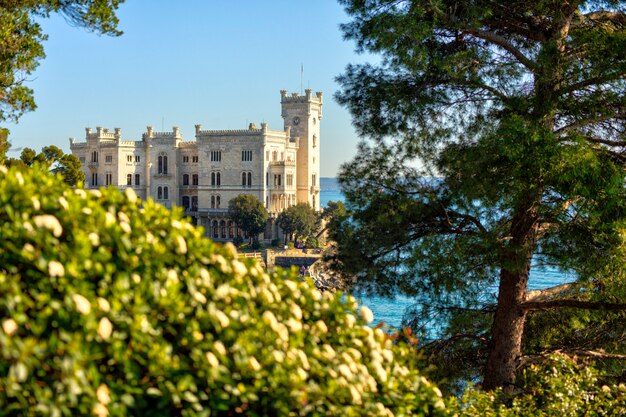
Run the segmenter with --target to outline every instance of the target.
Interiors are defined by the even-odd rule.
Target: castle
[[[185,142],[177,126],[170,132],[155,132],[150,125],[140,141],[122,140],[121,129],[117,128],[112,131],[99,127],[93,132],[91,128],[86,128],[86,141],[78,143],[70,137],[70,150],[80,161],[86,177],[85,188],[98,188],[102,186],[114,186],[121,189],[133,188],[141,199],[152,198],[167,207],[181,206],[196,224],[203,225],[208,236],[217,240],[229,240],[242,233],[228,217],[228,202],[240,194],[252,194],[264,203],[272,219],[284,209],[304,201],[319,211],[320,123],[322,116],[322,92],[314,94],[308,88],[302,95],[281,90],[281,114],[284,120],[284,130],[270,130],[265,122],[258,129],[252,122],[246,130],[203,130],[201,125],[195,125],[195,141]],[[270,221],[262,238],[267,239],[279,238],[280,230]]]

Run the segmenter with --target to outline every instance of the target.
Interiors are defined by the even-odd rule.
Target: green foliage
[[[233,238],[233,243],[236,247],[240,247],[244,242],[244,238],[241,236],[235,236],[234,240]]]
[[[8,138],[9,130],[5,128],[0,128],[0,164],[5,164],[6,158],[6,154],[8,151],[10,147],[10,143],[8,142]]]
[[[525,303],[530,265],[547,265],[576,272],[581,281],[577,292],[557,295],[582,302],[583,308],[603,310],[599,305],[616,300],[614,291],[593,291],[592,281],[605,280],[607,263],[618,263],[613,270],[626,269],[622,248],[626,221],[625,159],[626,127],[623,111],[626,106],[626,54],[625,5],[624,1],[528,2],[341,0],[352,20],[341,27],[346,37],[355,41],[358,49],[382,55],[379,65],[351,65],[339,79],[342,87],[336,98],[352,112],[355,126],[365,138],[354,160],[343,166],[340,179],[350,217],[332,226],[331,235],[338,243],[333,265],[344,275],[355,276],[360,289],[390,295],[400,292],[415,298],[417,306],[404,318],[424,338],[440,338],[431,354],[440,353],[439,364],[457,364],[453,357],[476,358],[466,377],[473,380],[475,369],[484,369],[486,388],[515,383],[515,359],[536,349],[538,344],[527,338],[522,346],[525,317],[530,309]],[[626,352],[621,332],[615,332],[615,352]]]
[[[279,214],[276,221],[286,235],[295,235],[293,240],[298,240],[299,237],[308,237],[312,232],[316,230],[319,225],[319,217],[315,210],[307,203],[298,203],[298,204],[290,207]]]
[[[593,368],[578,365],[566,355],[553,355],[540,365],[534,365],[524,372],[522,388],[518,394],[511,396],[500,391],[487,392],[471,389],[460,399],[451,398],[450,405],[451,411],[456,408],[459,415],[466,417],[489,417],[493,416],[506,417],[522,416],[537,417],[622,416],[626,414],[626,385],[622,384],[617,385],[603,384]]]
[[[214,416],[240,414],[255,416],[309,415],[314,416],[445,415],[440,392],[415,369],[414,355],[407,347],[395,345],[383,332],[365,325],[372,318],[369,309],[358,311],[354,298],[320,292],[287,271],[268,275],[257,262],[238,260],[232,244],[220,245],[202,237],[202,229],[191,226],[178,210],[171,211],[151,201],[140,202],[132,190],[105,189],[92,192],[70,187],[43,171],[0,168],[0,414],[4,416],[120,416],[139,415],[162,416]]]
[[[318,239],[313,236],[309,236],[306,240],[306,246],[309,248],[319,248],[320,246]]]
[[[7,166],[13,166],[23,168],[33,167],[36,164],[49,168],[52,173],[61,175],[66,183],[70,185],[84,184],[85,178],[84,172],[80,169],[82,165],[77,157],[71,154],[65,154],[58,146],[50,145],[42,148],[42,151],[38,154],[32,149],[27,147],[22,150],[19,159],[10,158],[5,161]]]
[[[280,240],[278,239],[272,239],[271,241],[271,245],[272,247],[276,247],[280,245]]]
[[[44,49],[42,44],[47,38],[37,21],[38,17],[48,17],[53,13],[60,13],[72,24],[101,34],[120,35],[121,33],[117,28],[118,21],[115,12],[123,0],[1,0],[0,6],[0,49],[2,53],[0,57],[0,122],[8,120],[17,121],[22,114],[36,108],[32,90],[22,84],[37,67],[41,59],[45,57]]]
[[[263,204],[254,196],[250,194],[241,194],[229,201],[228,215],[237,225],[241,229],[251,236],[251,240],[256,240],[257,235],[264,231],[269,217],[268,213]]]

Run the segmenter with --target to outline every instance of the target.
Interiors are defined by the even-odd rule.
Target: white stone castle
[[[322,92],[314,94],[308,88],[303,95],[281,91],[281,104],[284,130],[270,130],[265,122],[258,128],[252,123],[244,130],[203,130],[201,125],[195,125],[195,141],[185,142],[177,126],[170,132],[156,132],[149,126],[140,141],[122,140],[121,129],[117,128],[112,131],[97,126],[96,132],[86,128],[86,141],[78,143],[70,139],[71,152],[80,159],[86,178],[85,188],[108,186],[134,189],[140,198],[146,199],[150,197],[168,207],[181,206],[196,224],[203,225],[208,236],[218,240],[229,240],[241,233],[227,216],[229,201],[240,194],[252,194],[262,202],[273,218],[281,211],[297,203],[306,202],[319,211],[320,123],[322,116]],[[270,223],[262,238],[270,239],[279,237],[279,230]]]

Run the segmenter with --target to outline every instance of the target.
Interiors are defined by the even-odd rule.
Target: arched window
[[[187,174],[183,174],[183,186],[188,186],[189,184],[189,175]]]
[[[199,183],[198,178],[198,174],[193,174],[192,177],[192,185],[193,185],[197,186]]]
[[[182,199],[182,205],[187,211],[190,207],[190,198],[187,196],[183,196]]]
[[[252,179],[251,174],[252,176],[251,172],[248,172],[247,175],[247,183],[248,187],[251,187],[252,184],[250,183],[252,182],[251,179]]]
[[[98,155],[97,151],[93,151],[92,154],[92,162],[98,162]]]
[[[159,200],[163,199],[163,190],[161,186],[160,185],[157,189],[157,199]]]
[[[216,198],[216,208],[220,208],[221,203],[221,199],[220,195],[217,195]]]
[[[213,194],[211,197],[211,208],[215,208],[215,197]]]
[[[228,221],[228,238],[234,238],[234,226],[232,221]]]
[[[164,199],[167,200],[169,199],[168,187],[166,187],[168,186],[164,187],[163,192]]]
[[[198,207],[198,197],[196,196],[192,196],[191,201],[191,207],[192,211],[197,211]]]
[[[135,174],[135,186],[140,186],[140,174]]]
[[[167,174],[168,170],[168,160],[167,156],[163,153],[162,154],[158,156],[158,174],[162,174],[163,175]]]
[[[213,172],[211,174],[211,186],[216,186],[216,174],[217,173]]]
[[[132,174],[127,174],[127,186],[132,186],[132,176],[133,178]]]
[[[221,185],[221,176],[220,172],[217,172],[216,175],[216,183],[217,187],[220,187]]]
[[[221,222],[220,220],[221,237],[222,239],[226,239],[226,223],[223,219]]]
[[[244,172],[242,172],[242,186],[245,187],[246,185],[246,173]]]
[[[212,222],[213,228],[213,238],[218,238],[218,233],[219,231],[218,226],[218,222],[219,221],[215,220]]]

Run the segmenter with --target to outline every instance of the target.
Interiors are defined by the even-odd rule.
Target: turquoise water
[[[407,297],[399,295],[392,299],[377,297],[359,297],[359,302],[366,305],[373,311],[375,319],[375,323],[382,322],[396,328],[401,326],[402,317],[405,309],[412,304],[411,300]],[[575,280],[574,274],[566,273],[550,268],[533,268],[530,273],[529,288],[534,290],[547,288]],[[344,199],[335,178],[320,178],[320,202],[323,207],[330,201],[343,201]]]

